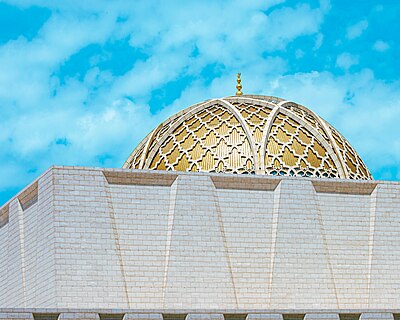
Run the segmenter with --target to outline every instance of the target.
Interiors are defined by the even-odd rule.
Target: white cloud
[[[337,66],[342,69],[347,70],[351,67],[357,64],[358,64],[359,58],[357,55],[354,55],[346,52],[337,56],[336,62],[336,66]]]
[[[362,20],[352,25],[347,28],[347,32],[346,35],[347,39],[352,40],[361,36],[363,33],[368,27],[368,21],[366,20]]]
[[[390,47],[390,45],[386,42],[382,40],[378,40],[373,44],[373,48],[374,50],[379,52],[383,52],[387,51]]]
[[[322,33],[318,33],[316,37],[314,46],[313,50],[317,50],[321,47],[323,43],[324,37]]]

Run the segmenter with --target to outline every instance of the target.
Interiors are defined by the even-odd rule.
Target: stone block
[[[223,314],[208,313],[200,314],[199,314],[192,313],[187,315],[185,320],[224,320],[224,318]]]
[[[270,313],[272,314],[248,314],[246,318],[246,320],[283,320],[283,318],[282,314],[274,314]]]
[[[100,319],[98,314],[96,313],[61,313],[58,319],[59,320],[98,320]]]
[[[394,318],[392,313],[362,313],[360,317],[360,320],[393,320]]]
[[[156,313],[126,313],[123,319],[124,320],[163,320],[162,314]]]
[[[12,312],[8,313],[8,312],[6,313],[0,313],[0,320],[34,320],[33,315],[32,313],[16,313]]]
[[[305,315],[304,320],[338,320],[340,319],[338,314],[336,313],[309,313]]]

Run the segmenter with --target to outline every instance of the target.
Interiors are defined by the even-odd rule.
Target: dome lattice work
[[[183,171],[222,172],[244,174],[282,175],[358,179],[372,179],[370,172],[349,142],[333,127],[306,107],[275,97],[246,95],[209,100],[192,106],[174,115],[162,123],[143,140],[132,153],[124,164],[123,168]]]

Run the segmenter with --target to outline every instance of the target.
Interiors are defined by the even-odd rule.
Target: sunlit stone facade
[[[400,311],[400,182],[372,181],[368,170],[355,152],[348,156],[335,146],[334,129],[314,114],[315,128],[306,125],[307,121],[282,109],[290,105],[276,98],[274,112],[259,123],[253,115],[259,115],[267,98],[244,97],[247,110],[254,113],[241,119],[235,110],[225,104],[226,100],[239,110],[240,98],[209,100],[181,113],[173,125],[168,121],[152,132],[127,160],[124,169],[53,167],[4,205],[0,210],[0,319],[165,319],[212,320],[313,319],[395,319]],[[309,144],[303,143],[301,131],[309,138]],[[191,152],[197,143],[201,148],[197,153]],[[324,167],[330,156],[333,166]],[[197,139],[195,131],[206,129]],[[308,159],[309,163],[303,169],[300,164]],[[294,158],[285,156],[286,147]],[[269,149],[271,141],[279,147]],[[208,152],[212,160],[203,160]],[[156,167],[164,160],[165,168]],[[347,162],[355,160],[354,169]],[[216,139],[207,138],[212,131]],[[185,144],[190,135],[194,141]],[[341,137],[344,150],[347,142]],[[314,160],[323,167],[313,166]],[[239,152],[232,157],[234,147]],[[176,148],[178,155],[171,160]],[[244,147],[247,138],[250,148]]]

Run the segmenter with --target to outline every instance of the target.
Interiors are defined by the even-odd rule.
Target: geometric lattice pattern
[[[337,130],[330,126],[329,127],[331,131],[334,141],[338,148],[341,156],[344,161],[346,166],[349,170],[348,169],[349,179],[364,179],[364,177],[371,177],[370,173],[366,166],[362,160],[358,155],[353,147],[349,143]]]
[[[323,146],[321,142],[305,127],[301,126],[298,122],[286,115],[278,113],[272,124],[268,138],[265,159],[266,168],[265,170],[266,174],[275,175],[292,175],[326,177],[339,178],[339,172],[331,156]]]
[[[225,108],[216,104],[197,113],[191,116],[186,120],[182,121],[175,129],[173,133],[166,138],[158,149],[149,165],[149,169],[162,170],[193,171],[209,171],[241,173],[254,171],[254,161],[249,140],[247,136],[235,115]]]
[[[373,179],[363,162],[354,149],[341,134],[325,121],[303,106],[274,97],[244,95],[211,100],[190,107],[173,116],[161,124],[146,137],[132,153],[125,163],[123,168],[202,172],[224,172],[242,174],[255,174],[305,176],[333,178],[364,179]]]

